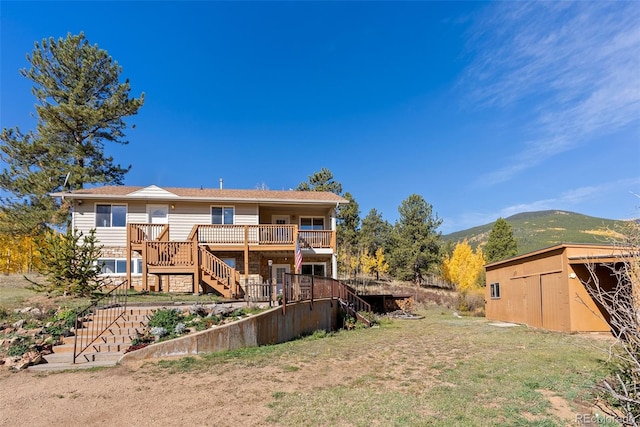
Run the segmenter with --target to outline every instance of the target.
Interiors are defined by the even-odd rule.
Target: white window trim
[[[325,262],[304,262],[303,260],[302,267],[308,265],[314,266],[317,265],[322,265],[324,268],[325,277],[327,277],[326,275],[328,270],[327,269],[327,263]],[[301,269],[302,271],[302,268]]]
[[[141,258],[132,258],[132,273],[131,271],[132,276],[142,276],[142,267],[137,260],[141,260]],[[100,264],[106,260],[114,260],[116,267],[118,261],[125,261],[125,269],[126,265],[127,258],[104,257],[100,257],[96,262]],[[122,276],[126,276],[126,269],[124,272],[108,273],[100,273],[100,277]],[[138,272],[138,265],[141,268]]]
[[[494,282],[489,285],[490,287],[490,298],[493,299],[500,299],[501,297],[500,285],[499,282]]]
[[[299,219],[299,227],[301,231],[302,229],[302,220],[305,219],[312,219],[312,226],[313,224],[313,220],[316,219],[322,219],[322,230],[327,230],[326,227],[327,218],[323,216],[300,216]],[[305,231],[317,231],[315,230],[302,230]]]
[[[235,225],[236,223],[236,217],[235,213],[236,211],[235,206],[225,205],[210,205],[209,214],[210,221],[212,225]],[[222,208],[223,216],[223,220],[222,224],[214,224],[213,221],[213,216],[212,209],[215,208]],[[229,208],[233,209],[233,214],[232,223],[230,224],[225,224],[224,221],[224,212],[225,208]]]
[[[95,228],[107,229],[114,228],[120,229],[125,228],[128,222],[128,203],[114,203],[98,202],[94,202],[94,224]],[[97,208],[98,205],[107,205],[112,207],[115,206],[125,206],[125,224],[122,226],[113,226],[113,211],[111,210],[110,226],[101,226],[97,224],[97,215],[98,217]]]

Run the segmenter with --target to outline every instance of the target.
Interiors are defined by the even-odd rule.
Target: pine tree
[[[487,243],[484,248],[485,257],[488,263],[498,261],[517,255],[518,251],[517,246],[517,242],[514,236],[512,228],[508,222],[502,218],[498,218],[494,224],[490,233]]]
[[[66,210],[50,197],[50,193],[63,190],[64,182],[70,190],[83,188],[84,184],[122,184],[125,174],[130,168],[114,164],[112,157],[104,156],[105,143],[128,144],[123,135],[127,125],[123,118],[136,114],[143,103],[144,94],[137,98],[129,98],[130,86],[128,81],[120,82],[121,67],[105,51],[89,44],[83,33],[77,35],[68,34],[64,39],[43,39],[27,57],[32,67],[19,72],[34,83],[32,91],[38,102],[35,107],[37,120],[36,129],[23,134],[19,128],[3,128],[0,138],[0,159],[6,165],[0,176],[0,189],[10,195],[2,200],[0,228],[12,234],[35,235],[49,224],[62,224],[66,219]]]
[[[346,205],[340,206],[336,214],[337,220],[337,242],[338,250],[343,256],[338,258],[346,261],[347,265],[341,266],[340,270],[344,271],[349,275],[350,272],[355,276],[359,270],[359,246],[358,242],[359,236],[360,219],[359,214],[359,205],[348,191],[344,196],[350,203]]]
[[[299,191],[327,191],[338,195],[342,195],[342,185],[334,179],[333,173],[328,169],[323,167],[320,171],[316,172],[308,177],[308,181],[301,182],[296,189]]]
[[[59,234],[53,231],[47,232],[42,242],[40,249],[42,264],[40,271],[46,279],[46,283],[32,282],[34,290],[55,294],[82,296],[90,296],[105,284],[100,276],[102,267],[98,262],[101,252],[101,248],[95,235],[95,228],[86,236],[81,232],[68,226],[65,234]]]
[[[433,212],[432,206],[425,201],[422,197],[416,194],[412,194],[402,202],[398,209],[400,216],[393,229],[392,236],[392,250],[389,261],[391,274],[401,280],[413,280],[420,282],[425,272],[429,271],[432,265],[440,263],[440,245],[441,233],[436,230],[443,223]]]
[[[389,246],[390,238],[393,227],[389,222],[383,219],[381,214],[373,207],[362,221],[359,236],[359,240],[362,247],[371,254],[375,254],[377,250],[381,248],[385,251],[389,252]]]

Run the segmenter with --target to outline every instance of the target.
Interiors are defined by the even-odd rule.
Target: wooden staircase
[[[156,308],[134,307],[129,307],[120,319],[111,325],[101,325],[93,324],[94,319],[105,319],[107,316],[101,316],[99,312],[106,309],[97,310],[95,314],[88,316],[83,321],[83,327],[76,330],[74,336],[65,337],[62,344],[57,345],[52,348],[53,353],[43,356],[47,363],[29,367],[30,370],[70,369],[76,367],[109,366],[114,365],[124,353],[136,336],[144,331],[151,315]],[[87,350],[78,357],[75,365],[73,362],[74,344],[77,336],[85,336],[93,330],[104,330],[90,346]]]
[[[239,283],[239,273],[220,259],[216,257],[203,247],[199,247],[199,264],[200,272],[199,276],[202,283],[219,293],[228,298],[238,298],[242,297],[244,293]]]

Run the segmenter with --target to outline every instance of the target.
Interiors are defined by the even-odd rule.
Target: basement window
[[[493,299],[500,299],[500,284],[498,283],[493,283],[491,284],[490,285],[490,297]]]
[[[101,258],[96,262],[103,267],[101,267],[101,275],[126,275],[126,258]],[[142,274],[142,259],[139,258],[131,260],[131,269],[132,275],[138,275]]]

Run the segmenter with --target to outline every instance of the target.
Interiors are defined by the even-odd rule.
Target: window
[[[499,299],[500,297],[500,287],[499,283],[494,283],[490,284],[490,297],[493,299]]]
[[[211,207],[212,220],[212,224],[234,224],[234,207]]]
[[[106,275],[126,275],[126,259],[122,258],[101,258],[96,262],[102,266],[101,274]],[[142,274],[142,259],[139,258],[131,260],[131,271],[133,275],[138,275]]]
[[[318,264],[314,264],[306,263],[301,266],[301,274],[307,275],[311,275],[324,277],[325,275],[325,265],[324,263]]]
[[[126,227],[126,222],[127,209],[126,205],[97,204],[96,207],[96,227]]]
[[[230,267],[235,269],[236,267],[236,259],[234,258],[221,258],[222,261]]]
[[[324,217],[305,217],[300,219],[300,230],[324,230]]]

